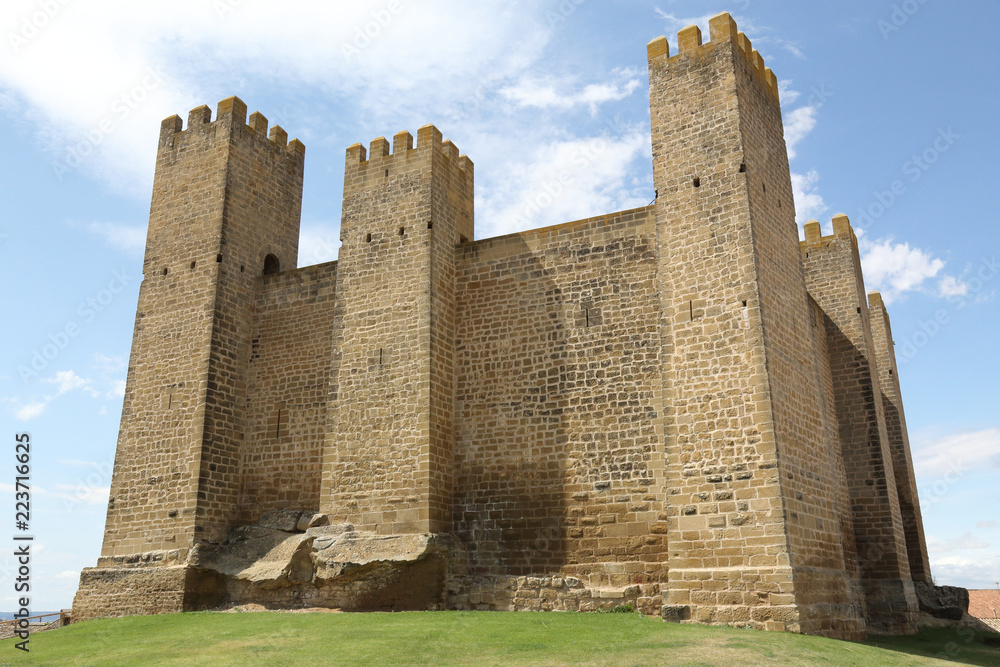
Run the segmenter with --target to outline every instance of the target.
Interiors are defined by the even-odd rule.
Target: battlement
[[[666,58],[669,64],[694,53],[715,47],[722,42],[729,41],[734,43],[735,51],[741,54],[751,66],[759,82],[767,88],[775,102],[779,102],[778,84],[776,76],[770,68],[766,67],[762,57],[757,50],[753,49],[751,41],[743,32],[739,32],[736,23],[728,13],[722,12],[709,20],[711,42],[703,43],[702,30],[696,25],[687,26],[678,33],[678,43],[679,53],[671,58],[668,40],[662,36],[651,41],[647,46],[647,54],[650,61],[660,58]]]
[[[805,240],[801,241],[800,245],[803,250],[814,246],[827,245],[831,242],[841,238],[850,239],[855,248],[857,247],[857,239],[847,215],[843,214],[839,214],[832,219],[833,227],[833,234],[829,236],[822,236],[821,225],[818,221],[814,220],[807,222],[804,226]]]
[[[347,171],[387,170],[390,174],[395,166],[398,170],[408,170],[414,165],[405,165],[414,160],[432,159],[435,154],[442,155],[446,164],[453,165],[467,177],[473,176],[473,163],[466,155],[462,154],[452,141],[443,139],[442,133],[431,123],[418,129],[416,147],[412,135],[407,131],[401,131],[393,137],[391,154],[389,142],[383,137],[378,137],[371,142],[368,150],[360,143],[355,143],[347,149],[346,160]]]
[[[204,104],[189,111],[187,129],[185,130],[180,116],[174,115],[162,120],[159,145],[161,149],[178,145],[179,140],[196,132],[215,132],[220,124],[228,124],[231,128],[244,130],[247,135],[265,138],[271,143],[276,151],[283,151],[292,156],[303,156],[305,152],[305,145],[297,139],[288,142],[288,133],[276,124],[268,130],[268,119],[259,112],[255,112],[247,119],[247,106],[240,98],[233,96],[220,101],[217,108],[217,117],[213,123],[211,108]]]

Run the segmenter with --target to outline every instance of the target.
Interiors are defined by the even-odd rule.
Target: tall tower
[[[450,531],[454,430],[454,306],[456,245],[473,238],[473,164],[431,125],[419,129],[416,148],[408,131],[395,135],[391,155],[385,138],[374,139],[369,153],[358,143],[347,150],[341,237],[343,243],[338,260],[334,349],[340,352],[332,367],[331,419],[324,460],[320,510],[361,529],[386,534],[445,532]]]
[[[836,507],[845,494],[843,475],[838,473],[839,448],[829,437],[822,385],[823,365],[804,282],[776,78],[727,13],[710,20],[711,42],[703,44],[700,30],[694,25],[679,32],[679,54],[671,57],[667,40],[662,37],[648,44],[652,132],[663,342],[665,439],[669,512],[669,573],[663,599],[675,618],[859,637],[864,632],[861,604],[848,564],[849,533]]]
[[[207,105],[192,110],[186,131],[177,115],[164,120],[161,127],[143,272],[103,546],[98,568],[84,571],[77,603],[82,608],[100,607],[102,596],[116,596],[130,577],[145,578],[135,589],[154,592],[120,601],[113,614],[186,610],[198,606],[198,587],[181,567],[155,574],[156,565],[183,563],[189,550],[201,541],[222,542],[236,514],[246,398],[247,367],[256,279],[265,269],[294,268],[296,263],[305,147],[275,125],[268,137],[268,122],[259,112],[246,119],[247,106],[235,96],[220,102],[215,122]],[[100,569],[128,565],[118,576]],[[149,572],[134,568],[136,563],[149,565]]]

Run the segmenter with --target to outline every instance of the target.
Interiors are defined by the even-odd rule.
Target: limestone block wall
[[[497,590],[509,590],[508,605],[519,588],[516,577],[577,576],[588,586],[615,586],[659,582],[664,577],[667,548],[660,432],[660,365],[654,217],[644,208],[469,244],[460,249],[457,280],[455,492],[453,530],[467,548],[471,577],[512,575]],[[530,587],[537,602],[541,584]],[[500,594],[488,598],[504,608]]]
[[[323,264],[259,278],[250,351],[246,438],[242,448],[242,469],[238,524],[255,524],[265,510],[278,508],[318,511],[324,439],[327,425],[330,370],[333,354],[334,307],[337,262]]]

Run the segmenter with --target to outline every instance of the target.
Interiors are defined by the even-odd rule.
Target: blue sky
[[[721,11],[731,11],[782,83],[784,114],[800,222],[848,213],[860,236],[869,289],[881,289],[889,304],[933,570],[938,583],[983,588],[1000,579],[1000,404],[997,399],[1000,270],[996,194],[1000,60],[995,34],[1000,5],[993,0],[947,3],[942,0],[732,3],[569,0],[544,2],[408,0],[342,3],[251,0],[177,0],[165,5],[109,0],[7,0],[0,11],[0,113],[7,129],[0,135],[0,239],[7,325],[0,332],[0,416],[12,453],[14,433],[27,430],[33,437],[34,609],[69,607],[81,567],[94,565],[99,553],[139,283],[159,123],[164,118],[235,94],[307,145],[300,266],[336,258],[344,149],[433,122],[475,162],[477,239],[647,204],[652,198],[645,44],[663,34],[675,45],[677,31]],[[0,555],[0,609],[12,606],[11,559]],[[0,485],[13,514],[13,455]]]

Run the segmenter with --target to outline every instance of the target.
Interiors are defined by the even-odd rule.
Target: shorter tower
[[[335,358],[332,374],[331,419],[325,454],[320,510],[355,527],[384,534],[449,532],[451,523],[452,469],[454,434],[454,355],[456,246],[473,238],[473,164],[431,124],[419,129],[416,147],[408,131],[394,136],[392,154],[385,138],[374,139],[368,152],[358,143],[347,150],[336,305]]]

